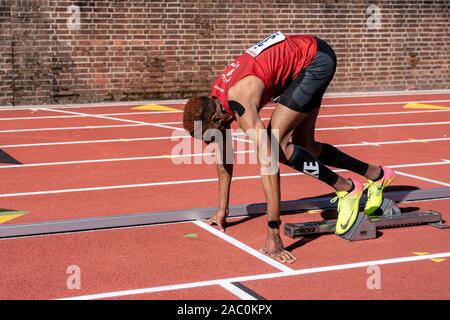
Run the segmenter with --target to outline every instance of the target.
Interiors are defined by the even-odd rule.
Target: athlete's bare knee
[[[283,163],[287,162],[292,152],[289,152],[288,147],[290,143],[289,144],[289,139],[281,139],[280,143],[279,144],[279,150],[280,162]]]

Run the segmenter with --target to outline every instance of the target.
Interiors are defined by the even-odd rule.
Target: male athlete
[[[201,123],[200,138],[208,143],[212,141],[204,131],[211,129],[217,129],[224,133],[235,119],[244,132],[260,132],[264,130],[278,133],[271,135],[250,134],[250,138],[258,149],[268,150],[271,161],[276,161],[272,155],[270,146],[271,140],[276,139],[279,146],[279,162],[318,179],[335,189],[338,201],[338,218],[336,226],[336,234],[341,235],[346,233],[352,226],[357,218],[360,199],[364,189],[361,183],[352,179],[345,179],[331,170],[327,166],[350,170],[368,179],[368,200],[364,210],[367,215],[372,215],[381,204],[383,189],[391,183],[395,175],[393,169],[368,164],[346,154],[331,145],[316,141],[314,135],[316,122],[323,95],[334,75],[336,68],[336,56],[331,47],[321,39],[308,35],[285,36],[281,32],[277,32],[240,55],[215,81],[209,96],[192,97],[185,106],[183,124],[185,129],[195,138],[196,124]],[[267,203],[268,227],[268,235],[261,251],[283,263],[292,263],[297,259],[293,254],[285,250],[279,233],[280,223],[280,191],[279,170],[272,173],[264,173],[264,169],[271,164],[263,161],[257,152],[261,173],[262,184]],[[229,194],[233,165],[229,163],[217,164],[219,180],[219,208],[215,215],[210,218],[210,224],[216,224],[221,231],[228,214]],[[267,130],[259,116],[259,110],[275,97],[279,97]]]

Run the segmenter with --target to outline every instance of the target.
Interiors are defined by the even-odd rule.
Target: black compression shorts
[[[292,81],[290,85],[286,88],[280,96],[278,103],[279,103],[293,110],[300,112],[309,113],[312,109],[320,107],[323,96],[335,73],[336,69],[336,56],[332,48],[324,41],[316,37],[317,45],[317,51],[315,56],[311,62],[300,74],[297,78]]]

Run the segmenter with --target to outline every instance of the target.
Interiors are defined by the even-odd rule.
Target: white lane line
[[[342,114],[320,115],[319,114],[318,118],[327,118],[346,117],[369,116],[373,116],[394,115],[402,115],[407,114],[405,115],[413,114],[434,113],[446,112],[450,112],[450,108],[449,110],[428,110],[412,111],[386,112],[382,112],[364,113]]]
[[[105,190],[112,190],[132,188],[139,188],[172,185],[203,183],[216,182],[218,178],[209,178],[203,179],[182,180],[172,181],[154,182],[137,184],[119,185],[96,187],[90,187],[67,189],[50,190],[4,194],[0,194],[0,198],[2,198],[42,195],[67,193],[78,192],[100,191]],[[444,161],[440,162],[418,163],[413,164],[393,165],[389,165],[390,168],[397,168],[420,167],[425,166],[446,165],[450,164],[450,161]],[[239,180],[244,180],[259,179],[261,175],[256,175],[252,176],[243,176],[233,177],[232,181]],[[305,174],[298,172],[289,173],[281,174],[282,177],[300,176]],[[346,172],[346,170],[338,169],[333,172]]]
[[[120,125],[113,125],[91,126],[71,127],[49,128],[41,128],[21,129],[1,130],[0,133],[13,133],[22,132],[45,131],[71,130],[92,129],[115,128],[127,127],[140,126],[152,126],[159,127],[176,130],[184,131],[184,128],[175,127],[157,123],[148,123],[139,121],[129,120],[124,119],[120,120],[118,118],[113,120],[121,121],[130,122],[134,124]],[[347,130],[358,129],[379,128],[402,127],[427,126],[446,125],[450,124],[450,121],[445,121],[443,122],[431,122],[409,123],[386,124],[376,125],[354,126],[328,127],[320,128],[316,128],[316,131],[324,131]]]
[[[155,137],[133,138],[112,139],[98,140],[85,140],[61,142],[38,143],[20,144],[0,145],[0,148],[13,148],[30,147],[53,146],[67,145],[86,144],[104,143],[127,142],[132,142],[160,140],[166,140],[186,138],[190,138],[190,135],[181,135],[179,136],[167,136]],[[412,143],[424,142],[445,141],[450,140],[450,138],[445,137],[443,138],[434,138],[399,140],[390,141],[370,142],[365,141],[365,142],[349,144],[335,144],[335,146],[343,147],[360,146],[365,144],[376,145],[376,146],[380,145]],[[238,134],[243,136],[243,133]]]
[[[186,132],[187,131],[183,128],[176,127],[155,123],[150,123],[141,121],[131,120],[114,117],[91,114],[81,113],[63,110],[41,109],[39,110],[42,110],[51,111],[64,113],[75,114],[83,116],[87,116],[92,117],[103,119],[119,121],[152,126]],[[252,143],[252,141],[245,139],[232,138],[235,140]]]
[[[169,100],[147,101],[120,102],[88,104],[74,104],[52,105],[52,109],[63,109],[100,108],[123,107],[133,107],[148,104],[178,105],[187,103],[187,99],[181,99],[177,100]],[[384,98],[404,96],[408,99],[415,95],[437,95],[448,94],[448,92],[437,92],[423,93],[419,92],[415,93],[399,93],[397,94],[390,94],[385,95],[381,93],[375,95],[371,93],[367,93],[355,95],[342,95],[326,94],[325,99],[327,100],[331,98],[353,98],[380,97]],[[414,100],[397,101],[360,103],[357,105],[378,105],[376,104],[386,105],[410,103],[414,102],[419,103],[449,102],[450,100],[424,100],[416,99]],[[6,106],[0,106],[0,111],[27,110],[34,110],[45,107],[49,105],[24,105],[22,106],[16,106],[12,107]],[[349,103],[343,103],[339,104],[324,104],[321,106],[350,106],[355,104]]]
[[[399,171],[396,170],[396,174],[412,178],[428,182],[440,185],[447,187],[450,187],[450,184],[440,181],[424,177],[416,175],[403,172]]]
[[[242,300],[257,300],[256,298],[239,288],[229,282],[223,281],[218,283],[221,285],[219,286],[221,286],[226,290],[238,297]]]
[[[133,138],[110,139],[98,140],[89,140],[69,141],[42,143],[17,144],[5,145],[1,145],[0,148],[14,148],[29,147],[52,146],[68,145],[85,144],[105,143],[126,142],[150,141],[157,140],[169,140],[173,138],[189,138],[189,135],[182,135],[178,136],[167,136],[155,137]]]
[[[125,108],[136,107],[149,104],[170,105],[176,105],[185,104],[187,101],[187,99],[171,99],[167,100],[157,100],[137,101],[115,102],[108,102],[86,103],[71,104],[41,105],[21,105],[12,107],[4,106],[0,106],[0,111],[23,110],[36,110],[42,108],[50,107],[56,109],[75,109],[98,108],[106,108],[123,107]]]
[[[387,259],[365,261],[354,263],[317,267],[295,270],[291,272],[281,272],[261,274],[219,279],[203,281],[184,283],[172,285],[126,290],[107,292],[95,294],[69,297],[60,299],[61,300],[89,300],[111,298],[125,296],[159,292],[163,292],[177,290],[194,288],[218,285],[225,282],[231,283],[236,282],[243,282],[263,280],[312,274],[360,268],[364,268],[375,265],[379,266],[384,265],[406,263],[442,258],[446,258],[450,257],[450,252],[439,253],[417,256],[411,256]]]
[[[264,254],[259,251],[254,249],[238,240],[224,233],[209,225],[202,221],[194,221],[193,223],[214,235],[222,239],[245,252],[251,255],[277,269],[284,272],[292,272],[293,269],[284,264],[273,259]]]
[[[50,190],[44,191],[29,192],[6,194],[0,194],[0,198],[41,195],[80,192],[96,191],[121,189],[150,187],[168,185],[188,184],[195,183],[200,183],[213,182],[217,181],[217,178],[210,178],[206,179],[201,179],[183,180],[173,181],[159,182],[155,182],[136,184],[121,185],[117,185],[98,187],[77,188],[69,189]]]
[[[450,121],[445,121],[443,122],[433,122],[411,123],[402,123],[392,124],[372,125],[350,126],[335,127],[321,128],[316,128],[316,131],[327,131],[342,130],[359,129],[380,128],[401,127],[427,126],[441,125],[445,125],[450,124]]]
[[[364,141],[361,141],[362,146],[363,145],[372,146],[380,147],[381,145],[377,143]]]
[[[30,167],[53,166],[81,164],[101,163],[108,162],[131,161],[155,160],[162,159],[187,158],[209,156],[214,156],[216,153],[198,153],[196,154],[164,155],[146,156],[134,157],[112,158],[95,159],[85,160],[62,161],[41,163],[31,163],[16,165],[0,165],[0,170],[4,169],[25,168]],[[439,141],[450,141],[450,138],[435,138],[431,139],[411,140],[405,140],[382,142],[368,142],[362,141],[361,143],[347,144],[337,144],[333,146],[340,148],[372,146],[381,147],[381,145],[395,144],[412,143],[432,142]],[[254,150],[247,150],[243,151],[235,151],[234,154],[248,154],[254,152]],[[251,142],[253,141],[235,138],[237,140],[242,140],[246,142]],[[0,148],[4,148],[8,146],[0,146]],[[115,140],[119,142],[123,140]]]
[[[427,110],[415,111],[393,112],[388,112],[368,113],[364,113],[342,114],[320,115],[319,114],[318,118],[330,118],[347,117],[370,116],[394,115],[401,115],[429,113],[435,113],[450,112],[450,108],[449,110]],[[180,125],[183,123],[180,121],[171,121],[169,122],[158,122],[158,124],[167,125]],[[267,121],[271,119],[270,117],[264,117],[260,119],[263,121]]]
[[[319,115],[318,118],[325,118],[348,117],[371,116],[396,115],[423,114],[426,113],[441,113],[450,112],[450,108],[449,110],[441,109],[443,110],[423,110],[403,111],[381,112],[357,113],[339,114],[335,114]],[[26,116],[22,117],[0,118],[0,121],[34,120],[55,119],[85,118],[87,116],[73,115],[63,115],[59,116]],[[140,115],[165,114],[171,114],[183,112],[181,111],[165,111],[129,112],[121,113],[123,112],[114,113],[96,114],[102,116],[117,116]],[[182,121],[173,121],[171,122],[159,122],[159,124],[182,124]],[[262,120],[268,120],[271,118],[262,118]]]
[[[121,125],[108,125],[90,126],[86,126],[64,127],[60,127],[42,128],[38,128],[18,129],[4,130],[0,130],[0,133],[14,133],[27,132],[52,131],[73,130],[86,130],[97,129],[118,128],[133,127],[144,126],[141,124],[125,124]]]
[[[0,169],[6,169],[23,168],[32,167],[53,166],[83,164],[101,163],[108,162],[133,161],[158,160],[156,159],[167,159],[180,158],[191,157],[214,156],[216,153],[200,153],[198,154],[174,155],[168,155],[146,156],[138,157],[116,158],[95,159],[89,160],[61,161],[61,162],[35,163],[16,165],[0,165]],[[244,151],[235,151],[234,154],[245,154],[255,152],[252,150],[248,150]],[[252,142],[250,141],[244,141],[247,142]]]
[[[329,104],[322,104],[321,108],[322,107],[332,108],[337,107],[343,107],[364,106],[374,106],[374,107],[378,106],[399,105],[410,103],[433,103],[450,102],[450,100],[445,99],[443,100],[420,100],[392,102],[375,102],[357,103],[353,103]],[[264,109],[273,109],[276,107],[274,106],[267,106],[269,107],[264,107]]]
[[[68,114],[79,115],[79,116],[95,118],[110,120],[115,121],[124,122],[143,125],[150,126],[174,130],[180,130],[184,131],[184,129],[182,128],[175,127],[163,125],[155,123],[151,123],[142,121],[138,121],[134,120],[124,119],[108,116],[104,116],[92,114],[82,113],[64,110],[53,109],[47,108],[43,108],[39,109],[42,110],[56,112]]]
[[[83,164],[101,163],[108,162],[133,161],[153,160],[160,159],[167,159],[180,157],[186,157],[182,155],[178,156],[159,155],[157,156],[146,156],[138,157],[116,158],[110,158],[98,159],[86,160],[64,161],[58,162],[38,163],[34,163],[19,165],[4,165],[0,166],[0,170],[3,169],[24,168],[31,167],[54,166],[66,165]],[[188,156],[194,157],[208,155],[215,155],[211,153],[209,154],[192,154]]]
[[[32,116],[16,117],[4,118],[0,118],[0,121],[12,121],[29,120],[33,120],[56,119],[64,119],[79,118],[83,118],[87,116],[73,115],[66,115],[64,116]],[[126,113],[121,112],[115,113],[99,114],[97,115],[106,116],[120,116],[137,115],[141,115],[164,114],[168,114],[179,113],[183,111],[181,110],[177,111],[156,111],[134,112],[124,112]],[[435,111],[447,111],[445,110],[432,110]]]

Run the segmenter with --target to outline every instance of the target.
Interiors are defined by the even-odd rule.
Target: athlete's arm
[[[279,173],[277,165],[278,160],[274,159],[272,151],[270,147],[270,141],[265,127],[257,111],[257,105],[248,100],[240,98],[240,101],[232,100],[235,103],[241,105],[243,109],[241,115],[236,114],[236,119],[240,127],[250,138],[253,142],[257,153],[258,165],[259,163],[263,189],[266,197],[268,208],[267,207],[268,219],[270,221],[279,221],[280,213],[280,194]],[[276,168],[275,171],[271,169]]]
[[[224,231],[224,224],[229,213],[229,199],[231,183],[233,171],[233,156],[234,152],[232,144],[232,137],[230,131],[226,130],[223,137],[223,141],[219,144],[217,152],[219,157],[216,166],[218,177],[219,204],[219,208],[213,216],[209,220],[210,225],[217,224],[219,231]]]
[[[278,150],[278,143],[272,151],[270,138],[264,125],[258,113],[258,107],[264,90],[264,86],[260,80],[254,77],[247,77],[241,80],[240,86],[235,87],[235,90],[230,90],[228,94],[229,105],[235,112],[237,121],[240,128],[250,137],[254,144],[260,169],[262,184],[266,199],[268,220],[270,223],[268,227],[268,232],[264,246],[261,250],[277,260],[283,262],[293,263],[297,258],[289,252],[285,250],[280,235],[279,225],[280,217],[280,182],[278,160],[275,156],[275,150]]]
[[[217,172],[219,180],[218,186],[219,188],[219,210],[228,213],[230,187],[232,178],[233,170],[233,162],[232,164],[233,156],[233,149],[231,141],[232,141],[231,133],[227,130],[224,136],[224,142],[222,145],[221,159],[216,165]]]

